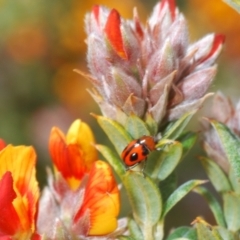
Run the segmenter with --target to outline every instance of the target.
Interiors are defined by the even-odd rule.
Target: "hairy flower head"
[[[89,92],[93,97],[100,107],[104,115],[118,121],[123,124],[127,116],[134,114],[143,119],[150,115],[158,125],[164,120],[169,121],[180,118],[183,114],[199,108],[207,96],[206,92],[216,73],[216,68],[215,61],[221,50],[224,39],[223,35],[211,34],[192,44],[189,43],[187,23],[184,17],[178,10],[173,0],[163,0],[155,6],[155,8],[144,26],[141,22],[136,9],[134,9],[133,19],[129,20],[123,19],[115,8],[111,10],[101,6],[95,6],[92,10],[86,17],[86,25],[88,52],[87,57],[90,75],[79,72],[90,80],[95,88]]]

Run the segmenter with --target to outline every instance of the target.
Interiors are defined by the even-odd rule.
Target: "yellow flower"
[[[39,191],[38,184],[36,180],[36,171],[35,167],[36,161],[36,155],[34,149],[31,147],[20,146],[16,147],[9,145],[0,152],[0,228],[0,236],[10,237],[8,239],[31,239],[31,237],[35,236],[35,222],[37,210],[37,205],[39,197]]]
[[[91,130],[87,124],[77,120],[69,127],[66,137],[58,128],[54,127],[51,132],[49,145],[51,154],[55,168],[55,178],[49,181],[50,187],[45,189],[40,202],[40,208],[38,222],[39,232],[51,239],[58,239],[58,230],[65,229],[67,235],[84,238],[90,236],[102,236],[114,232],[118,225],[117,217],[119,213],[120,203],[119,190],[110,166],[106,163],[97,159],[97,152],[94,146],[94,138]],[[46,222],[46,217],[53,225],[54,232],[45,226]],[[58,226],[59,219],[61,219],[61,224]]]
[[[93,162],[97,160],[97,152],[94,146],[94,137],[90,128],[88,125],[80,120],[77,120],[72,123],[65,137],[61,130],[56,127],[53,127],[50,135],[49,146],[50,152],[55,168],[56,172],[60,172],[62,176],[67,182],[69,186],[72,190],[76,190],[79,186],[81,181],[84,174],[89,172]]]
[[[98,160],[93,165],[89,175],[88,181],[86,185],[83,200],[81,207],[74,217],[74,224],[76,224],[76,227],[72,226],[75,228],[88,220],[88,225],[87,232],[83,233],[89,236],[92,235],[103,235],[108,234],[114,231],[117,227],[117,217],[119,213],[120,203],[119,195],[119,191],[117,185],[110,167],[108,164],[102,161]]]

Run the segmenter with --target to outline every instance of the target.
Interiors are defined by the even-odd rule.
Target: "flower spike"
[[[235,106],[231,100],[220,92],[216,92],[218,93],[214,96],[212,109],[211,114],[209,117],[227,126],[232,132],[234,134],[238,137],[240,137],[240,101],[237,102]],[[202,119],[202,125],[204,130],[203,133],[203,147],[206,152],[210,158],[216,162],[227,174],[230,167],[228,158],[218,135],[215,130],[211,127],[210,120]]]
[[[92,76],[88,78],[94,86],[94,90],[90,92],[94,99],[99,105],[104,115],[125,125],[123,115],[129,116],[133,113],[144,120],[151,114],[158,127],[166,122],[178,119],[186,113],[200,108],[207,96],[207,91],[210,84],[213,80],[216,73],[215,61],[221,51],[224,40],[223,35],[217,34],[210,34],[193,44],[189,44],[189,34],[186,20],[177,8],[174,0],[161,0],[155,7],[145,26],[141,23],[136,8],[134,12],[133,20],[124,20],[115,9],[110,10],[104,7],[100,6],[91,13],[86,15],[86,21],[88,52],[87,56],[89,69]],[[88,27],[96,25],[96,18],[100,27]],[[114,50],[109,52],[109,43]],[[87,75],[79,71],[83,76]],[[205,77],[198,79],[202,75]]]

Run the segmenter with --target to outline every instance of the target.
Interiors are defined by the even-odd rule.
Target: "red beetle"
[[[151,151],[156,150],[155,146],[157,142],[155,138],[151,136],[143,136],[140,138],[132,141],[126,146],[121,155],[121,157],[123,160],[128,169],[133,167],[140,163],[140,162],[145,161],[148,155]]]

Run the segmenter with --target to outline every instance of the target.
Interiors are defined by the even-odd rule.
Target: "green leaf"
[[[240,183],[235,174],[234,173],[233,169],[231,167],[229,170],[229,179],[231,183],[232,187],[236,193],[240,194]]]
[[[196,112],[196,110],[195,110],[193,111],[192,111],[183,115],[181,118],[175,121],[170,123],[165,130],[162,135],[164,136],[162,137],[166,139],[170,139],[174,140],[178,138],[182,132],[189,122],[192,117]]]
[[[160,193],[156,185],[152,181],[152,180],[147,177],[143,177],[143,175],[139,173],[129,171],[123,178],[123,183],[126,189],[133,212],[134,219],[141,227],[143,233],[144,239],[149,239],[149,236],[153,234],[153,227],[158,221],[160,217],[162,210],[162,203]]]
[[[164,218],[169,211],[185,196],[196,187],[199,185],[206,183],[206,181],[204,180],[191,180],[183,184],[174,191],[169,197],[163,207],[163,211],[162,218]]]
[[[128,222],[128,227],[130,234],[130,236],[137,240],[144,240],[143,235],[141,231],[141,230],[137,224],[134,220],[135,219],[130,218]]]
[[[99,124],[106,134],[116,149],[119,154],[120,155],[123,150],[129,143],[132,139],[130,135],[127,132],[124,127],[117,122],[106,117],[102,116],[95,116]]]
[[[187,132],[183,134],[177,139],[177,141],[181,142],[183,149],[183,158],[193,146],[196,143],[197,137],[198,136],[197,133],[191,132]]]
[[[147,136],[151,135],[145,122],[141,119],[135,115],[132,114],[132,115],[128,117],[126,122],[125,127],[126,131],[131,135],[133,139],[137,139],[143,136],[143,135],[147,135]]]
[[[240,0],[222,0],[225,2],[230,6],[235,9],[239,14],[240,12]]]
[[[199,222],[195,224],[197,230],[197,234],[198,238],[196,239],[203,240],[222,240],[221,238],[215,237],[214,237],[212,232],[209,227],[208,225],[207,227],[207,225],[200,222]]]
[[[238,179],[239,177],[240,179],[240,142],[238,138],[223,124],[218,122],[214,120],[212,120],[211,123],[215,129],[218,135],[223,147],[226,154],[229,160],[231,166],[234,171],[234,172]]]
[[[156,121],[155,121],[150,113],[147,113],[146,116],[146,121],[145,121],[147,125],[150,132],[150,135],[153,136],[157,135],[158,131],[158,125]]]
[[[108,162],[114,169],[118,175],[119,175],[121,179],[125,173],[126,175],[126,168],[122,160],[116,154],[116,153],[106,146],[97,144],[99,145],[96,145],[97,150],[99,151]]]
[[[204,157],[200,157],[199,160],[200,158],[201,163],[204,168],[206,172],[206,173],[211,181],[211,182],[217,191],[221,193],[232,190],[231,186],[227,177],[221,168],[213,161],[209,159]]]
[[[197,234],[196,229],[189,227],[182,226],[184,227],[180,227],[176,229],[168,236],[166,240],[175,240],[180,238],[184,238],[194,240],[198,240],[197,238]]]
[[[225,227],[226,225],[223,212],[221,207],[218,201],[210,191],[204,187],[200,186],[196,187],[193,191],[201,195],[207,201],[208,205],[212,212],[218,225]]]
[[[153,179],[156,180],[161,181],[167,178],[174,170],[180,161],[181,160],[182,152],[182,147],[181,143],[177,142],[173,142],[173,143],[167,146],[167,150],[162,150],[158,158],[156,159],[150,159],[155,162],[152,165],[151,164],[152,168],[145,172]]]
[[[239,240],[238,235],[238,233],[234,235],[234,233],[233,233],[227,229],[220,226],[215,226],[217,227],[213,227],[212,231],[214,236],[215,235],[222,237],[221,238],[221,240]]]
[[[161,193],[162,199],[163,204],[167,199],[174,191],[177,187],[177,177],[175,172],[174,172],[171,174],[164,180],[159,183],[159,188]]]
[[[224,213],[228,229],[234,232],[238,231],[240,228],[240,196],[233,192],[228,192],[230,193],[225,193],[223,196],[223,203]]]
[[[193,239],[185,238],[177,238],[174,240],[191,240]]]
[[[194,240],[192,239],[183,237],[183,239],[181,236],[180,238],[176,238],[173,240]]]

